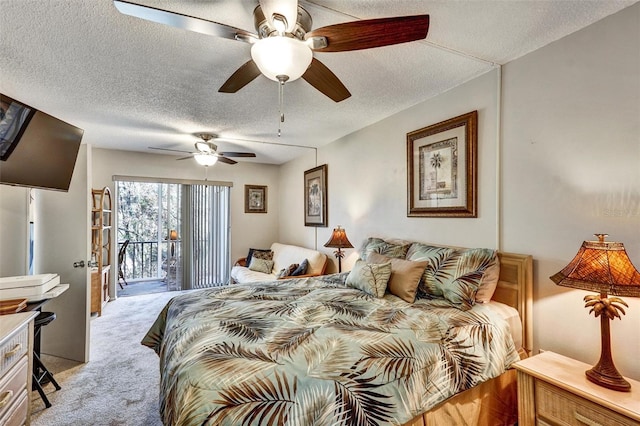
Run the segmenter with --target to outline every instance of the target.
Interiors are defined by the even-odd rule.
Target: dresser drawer
[[[18,360],[27,353],[28,345],[29,329],[27,325],[26,325],[0,346],[0,376],[3,376],[10,367]]]
[[[576,426],[638,426],[640,423],[619,414],[599,405],[563,390],[557,387],[540,380],[536,380],[535,389],[535,397],[536,413],[540,424],[558,424]]]
[[[25,424],[27,420],[28,416],[28,394],[25,388],[17,397],[15,404],[8,410],[6,414],[0,417],[0,425],[5,426],[21,426]]]
[[[29,370],[28,365],[28,356],[23,356],[14,367],[10,369],[8,373],[0,380],[0,416],[7,412],[20,394],[22,390],[25,390],[28,379]],[[0,423],[1,426],[4,423]]]

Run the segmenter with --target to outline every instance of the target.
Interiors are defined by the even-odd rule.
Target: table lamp
[[[171,229],[169,233],[169,239],[171,242],[170,249],[170,253],[171,257],[174,257],[175,253],[175,241],[178,240],[178,235],[177,230],[176,230]]]
[[[621,317],[625,312],[621,305],[628,306],[620,297],[608,297],[608,294],[619,296],[640,297],[640,274],[631,262],[622,243],[604,241],[608,234],[595,234],[599,241],[584,241],[578,252],[571,262],[562,270],[550,277],[557,285],[584,290],[599,292],[599,295],[588,295],[584,297],[585,308],[591,308],[589,313],[593,312],[596,317],[600,316],[601,326],[601,354],[600,359],[594,367],[586,371],[587,378],[592,382],[607,388],[619,391],[630,391],[630,385],[617,370],[612,360],[610,340],[610,320]]]
[[[341,271],[341,260],[344,256],[344,252],[340,249],[347,248],[353,248],[353,246],[347,238],[345,230],[339,226],[336,228],[334,228],[333,232],[328,242],[324,244],[325,247],[334,248],[338,249],[333,253],[338,260],[339,273]]]

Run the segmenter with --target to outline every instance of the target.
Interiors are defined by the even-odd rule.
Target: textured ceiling
[[[191,150],[197,132],[211,132],[224,138],[216,142],[222,151],[255,151],[258,158],[241,160],[278,164],[296,157],[306,149],[287,145],[319,147],[443,92],[543,46],[580,29],[638,1],[598,0],[429,1],[405,0],[299,0],[313,17],[313,28],[352,20],[429,13],[431,24],[426,40],[364,51],[314,54],[343,81],[353,96],[336,104],[301,79],[285,85],[285,122],[278,138],[278,84],[261,76],[235,94],[220,93],[216,91],[236,69],[250,58],[250,45],[178,29],[120,14],[110,0],[0,0],[0,92],[86,130],[82,141],[98,147],[151,152],[149,146]],[[143,4],[223,23],[254,32],[252,12],[258,0],[138,0]]]

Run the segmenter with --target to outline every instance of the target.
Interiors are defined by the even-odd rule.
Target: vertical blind
[[[183,237],[183,246],[184,276],[183,289],[194,289],[224,285],[228,283],[231,263],[230,252],[230,187],[226,186],[200,185],[183,185]]]

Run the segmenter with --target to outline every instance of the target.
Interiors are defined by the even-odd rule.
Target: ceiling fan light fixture
[[[274,81],[280,81],[279,76],[287,76],[289,81],[293,81],[301,77],[305,72],[311,63],[313,55],[307,44],[295,38],[279,36],[273,36],[258,41],[252,45],[251,52],[252,58],[263,75]]]
[[[211,166],[215,164],[219,158],[215,155],[211,154],[195,154],[194,157],[197,163],[203,166]]]
[[[196,142],[195,145],[196,150],[202,153],[210,153],[216,150],[216,146],[207,142]]]
[[[282,35],[286,32],[288,26],[286,17],[280,14],[276,13],[274,13],[272,17],[273,25],[278,33]]]

